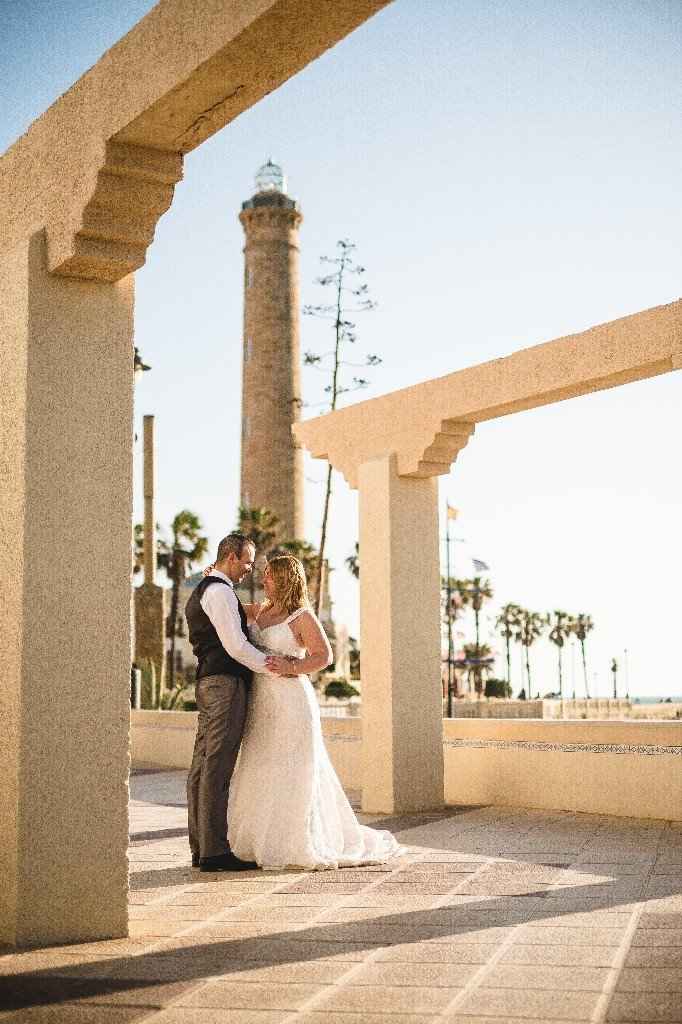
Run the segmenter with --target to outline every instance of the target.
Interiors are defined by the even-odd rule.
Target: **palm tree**
[[[449,665],[453,662],[454,654],[454,647],[452,635],[452,629],[458,616],[459,611],[470,604],[472,591],[472,581],[467,579],[441,577],[441,593],[443,608],[443,622],[447,629],[448,651],[448,688],[450,684],[450,670]],[[453,696],[457,696],[459,687],[456,674],[454,680]]]
[[[136,575],[142,571],[144,562],[144,526],[140,523],[135,523],[133,529],[133,575]]]
[[[450,583],[450,588],[453,595],[458,595],[454,603],[455,613],[454,618],[456,618],[456,609],[468,606],[471,602],[473,582],[471,579],[461,578],[451,578]],[[443,586],[447,586],[447,581],[443,580]]]
[[[572,631],[580,643],[582,656],[584,677],[585,693],[586,699],[590,699],[588,683],[588,677],[586,664],[585,645],[585,640],[588,633],[594,628],[594,624],[590,616],[581,612],[572,620]]]
[[[490,645],[476,643],[474,644],[464,644],[464,655],[463,664],[467,668],[469,679],[473,678],[475,690],[480,699],[483,692],[484,675],[489,673],[494,662]]]
[[[451,607],[449,611],[453,625],[456,620],[460,610],[468,606],[471,602],[473,590],[473,581],[469,579],[451,577],[448,582],[447,577],[441,577],[441,589],[443,597],[445,598],[449,589],[452,600]],[[448,612],[446,599],[444,605],[445,621],[448,622]]]
[[[172,536],[167,573],[172,583],[171,607],[168,624],[168,632],[170,636],[169,677],[169,688],[173,690],[175,673],[175,641],[178,634],[178,611],[180,587],[192,565],[202,559],[208,549],[208,539],[200,533],[202,525],[197,515],[186,509],[176,515],[172,523]]]
[[[257,565],[262,563],[278,540],[281,532],[281,526],[280,521],[274,512],[264,507],[252,507],[240,506],[238,512],[238,530],[249,538],[254,544],[257,554]],[[249,576],[249,586],[251,601],[254,602],[257,582],[256,575],[256,568]]]
[[[475,619],[476,648],[481,649],[479,633],[479,614],[485,599],[489,599],[493,597],[493,592],[490,582],[487,580],[482,581],[480,577],[474,577],[471,583],[471,604],[474,611]],[[478,674],[476,677],[476,687],[478,694],[482,693],[483,685],[482,676],[479,665]]]
[[[529,652],[530,647],[543,633],[548,621],[546,616],[521,608],[519,612],[518,622],[514,639],[525,648],[525,657],[528,688],[528,698],[532,700],[532,691]]]
[[[475,618],[476,644],[479,645],[479,614],[485,599],[489,599],[493,597],[493,592],[490,582],[487,580],[482,581],[480,577],[474,577],[471,583],[471,604],[474,610]]]
[[[359,553],[359,542],[356,542],[355,546],[354,553],[346,558],[345,561],[346,566],[353,576],[357,579],[359,579],[360,572]]]
[[[555,610],[553,614],[555,618],[549,633],[549,640],[556,645],[558,656],[558,667],[559,697],[563,700],[562,659],[563,648],[566,638],[570,636],[572,629],[572,619],[566,612]]]
[[[138,522],[134,527],[133,545],[134,549],[133,574],[136,575],[142,571],[144,567],[144,525]],[[170,556],[170,549],[168,543],[159,536],[160,527],[158,522],[156,526],[157,540],[157,566],[167,571],[169,566]]]
[[[505,640],[506,644],[507,676],[507,683],[511,686],[511,656],[510,651],[511,641],[515,634],[518,625],[519,617],[521,610],[517,604],[509,603],[502,607],[496,621],[496,625]]]

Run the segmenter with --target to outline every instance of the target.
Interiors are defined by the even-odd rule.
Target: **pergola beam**
[[[171,204],[174,184],[182,177],[182,157],[281,85],[383,7],[390,0],[230,0],[208,3],[191,0],[162,0],[31,126],[0,160],[0,253],[11,251],[35,230],[46,227],[48,270],[59,275],[93,280],[116,281],[142,266],[158,220]]]
[[[296,439],[316,457],[327,458],[355,488],[361,463],[393,453],[397,454],[399,476],[420,477],[447,473],[456,454],[463,446],[477,423],[662,374],[682,366],[682,299],[667,305],[659,306],[499,358],[295,425]]]

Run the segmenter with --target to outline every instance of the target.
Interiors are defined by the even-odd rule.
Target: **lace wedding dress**
[[[313,870],[381,863],[402,851],[391,833],[364,827],[358,822],[329,759],[322,735],[319,710],[313,687],[307,676],[277,677],[256,674],[251,690],[247,719],[238,763],[231,780],[228,809],[228,837],[231,849],[239,858],[255,861],[264,868],[296,867]],[[249,627],[252,643],[270,653],[303,657],[306,652],[298,646],[289,625],[302,609],[281,622],[261,629],[256,623]]]

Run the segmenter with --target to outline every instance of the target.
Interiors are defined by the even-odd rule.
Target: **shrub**
[[[359,691],[344,679],[334,679],[329,682],[325,688],[324,693],[326,697],[330,697],[342,699],[359,695]]]
[[[486,697],[507,698],[512,697],[512,690],[511,686],[506,680],[493,678],[486,679],[484,692]]]

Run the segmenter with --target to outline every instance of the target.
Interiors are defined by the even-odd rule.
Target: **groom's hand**
[[[278,675],[285,676],[297,676],[298,672],[295,667],[295,661],[289,657],[274,655],[269,655],[266,660],[266,666],[268,670]]]

